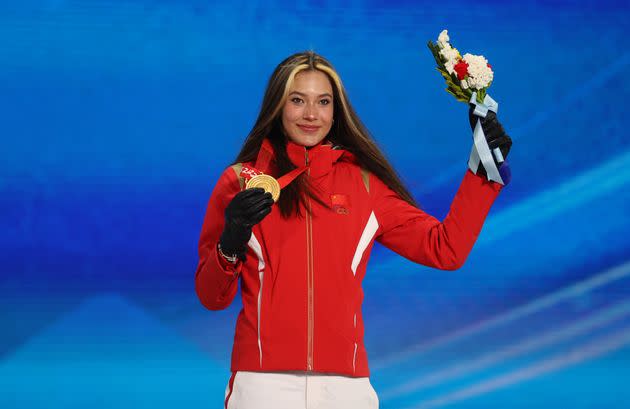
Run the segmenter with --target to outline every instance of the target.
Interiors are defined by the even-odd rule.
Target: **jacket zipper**
[[[314,301],[313,288],[313,267],[312,262],[313,258],[312,235],[312,225],[311,204],[310,197],[307,197],[307,202],[308,206],[306,218],[306,225],[307,265],[307,292],[308,312],[307,347],[307,370],[312,371],[313,369],[313,343],[314,321],[314,309],[313,305]],[[305,166],[309,165],[308,151],[305,147]],[[307,168],[307,174],[310,175],[310,168]]]

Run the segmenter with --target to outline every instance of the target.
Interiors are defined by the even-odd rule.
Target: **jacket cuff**
[[[508,160],[506,158],[499,168],[499,173],[504,183],[504,186],[506,186],[510,183],[511,179],[511,171]]]
[[[496,181],[495,182],[506,186],[510,183],[511,179],[511,169],[509,163],[507,159],[505,159],[498,168],[498,171],[503,183]],[[472,173],[483,177],[487,180],[491,180],[487,175],[487,173],[482,163],[479,163],[477,169],[473,169],[469,161],[469,169]]]

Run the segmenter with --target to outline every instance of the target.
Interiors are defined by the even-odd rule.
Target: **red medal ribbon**
[[[295,178],[308,169],[305,165],[304,167],[297,168],[291,171],[277,179],[281,189],[285,187],[291,183]],[[264,173],[251,166],[243,165],[240,175],[241,177],[245,178],[246,181],[250,179],[255,176],[260,175]]]

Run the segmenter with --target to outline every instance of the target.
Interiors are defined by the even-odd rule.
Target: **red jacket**
[[[285,371],[292,370],[324,372],[360,377],[369,375],[361,309],[363,294],[361,285],[374,240],[414,262],[444,270],[453,270],[462,266],[478,236],[485,218],[502,187],[467,170],[447,216],[442,222],[404,201],[378,178],[362,170],[351,153],[322,144],[308,150],[289,141],[287,151],[295,165],[304,166],[308,157],[309,174],[313,182],[325,191],[329,209],[311,199],[311,212],[302,218],[282,219],[277,205],[253,230],[245,262],[231,266],[218,254],[217,245],[224,223],[224,209],[237,192],[243,188],[239,165],[228,167],[221,175],[210,197],[199,244],[199,262],[196,274],[196,292],[202,304],[213,311],[226,308],[235,297],[240,276],[243,306],[237,320],[231,363],[231,371]],[[247,163],[263,172],[273,174],[271,169],[261,169],[263,156],[273,154],[271,144],[265,139],[256,163]]]

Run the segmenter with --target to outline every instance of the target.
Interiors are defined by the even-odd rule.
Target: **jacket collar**
[[[299,167],[306,166],[306,159],[308,154],[308,166],[310,169],[310,177],[317,178],[329,173],[334,163],[338,161],[344,154],[353,156],[349,152],[343,149],[333,147],[329,141],[325,140],[315,146],[308,149],[289,140],[286,145],[287,153],[293,164]],[[273,174],[272,165],[274,153],[273,147],[269,139],[265,137],[256,160],[255,168],[267,174]]]

